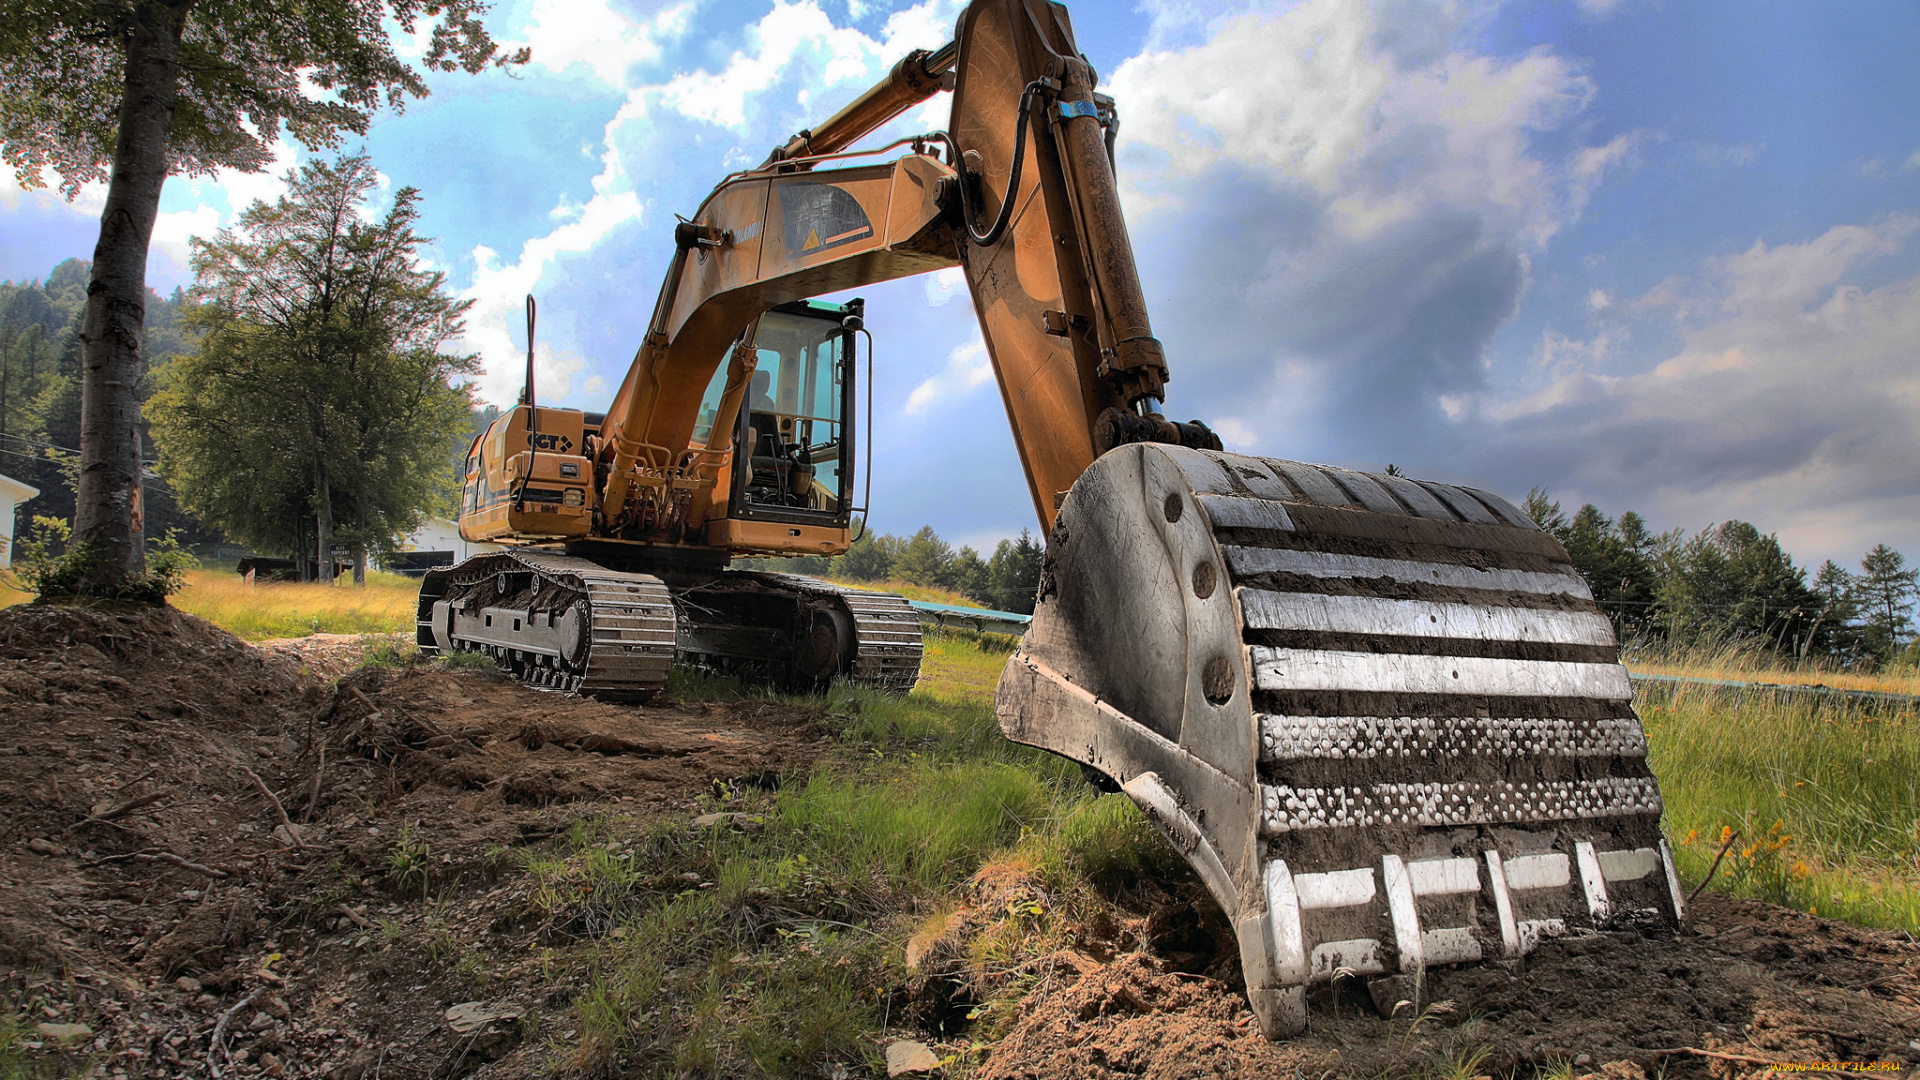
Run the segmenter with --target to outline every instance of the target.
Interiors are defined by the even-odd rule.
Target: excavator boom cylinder
[[[950,73],[957,50],[952,43],[934,51],[915,50],[898,62],[883,79],[817,127],[800,132],[773,153],[766,164],[806,156],[840,152],[902,112],[927,99],[943,88],[951,88]]]

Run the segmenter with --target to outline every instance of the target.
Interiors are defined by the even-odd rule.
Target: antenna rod
[[[524,509],[526,494],[532,480],[537,452],[538,414],[535,396],[535,363],[534,340],[536,316],[535,298],[529,293],[526,297],[527,334],[528,342],[525,383],[521,402],[528,407],[528,455],[527,470],[517,495],[515,508],[516,512]]]

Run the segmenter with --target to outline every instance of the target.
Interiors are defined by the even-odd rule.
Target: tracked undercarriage
[[[815,689],[836,678],[905,694],[918,679],[922,647],[918,617],[901,597],[793,575],[746,571],[673,574],[673,584],[650,573],[616,570],[586,558],[536,548],[479,555],[451,568],[431,570],[422,582],[416,643],[425,655],[465,650],[487,654],[527,686],[623,702],[644,702],[664,686],[674,663],[765,679],[793,689]]]
[[[1611,628],[1559,544],[1498,495],[1435,483],[1228,454],[1146,444],[1106,454],[1072,488],[1049,540],[1038,608],[1022,648],[1009,662],[998,692],[999,719],[1008,737],[1071,757],[1115,780],[1190,860],[1236,929],[1250,998],[1270,1038],[1304,1027],[1308,986],[1343,975],[1370,978],[1382,1003],[1418,1002],[1428,966],[1523,956],[1543,939],[1630,920],[1677,924],[1684,901],[1660,825],[1661,801]]]

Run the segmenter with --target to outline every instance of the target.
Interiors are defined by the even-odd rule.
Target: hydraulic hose
[[[974,221],[975,213],[969,193],[970,187],[964,174],[959,185],[963,220],[969,239],[977,246],[988,247],[998,242],[1010,222],[1013,206],[1017,196],[1024,163],[1026,137],[1033,96],[1051,88],[1047,81],[1037,79],[1026,86],[1020,98],[1016,123],[1014,156],[1010,168],[1007,187],[994,223],[984,234],[975,231]],[[955,169],[964,169],[964,159],[950,132],[936,133],[947,144]]]

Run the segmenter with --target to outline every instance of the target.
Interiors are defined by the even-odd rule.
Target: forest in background
[[[0,472],[40,489],[41,495],[19,508],[14,537],[21,536],[34,515],[72,520],[80,436],[80,349],[77,335],[91,264],[73,257],[56,265],[44,279],[22,282],[0,281]],[[149,368],[139,390],[143,401],[155,390],[154,369],[190,348],[179,321],[188,301],[183,289],[166,296],[148,290],[144,349]],[[217,541],[219,536],[179,508],[170,490],[152,470],[153,450],[150,440],[145,442],[145,508],[148,537],[162,537],[176,528],[184,545],[201,546]]]

